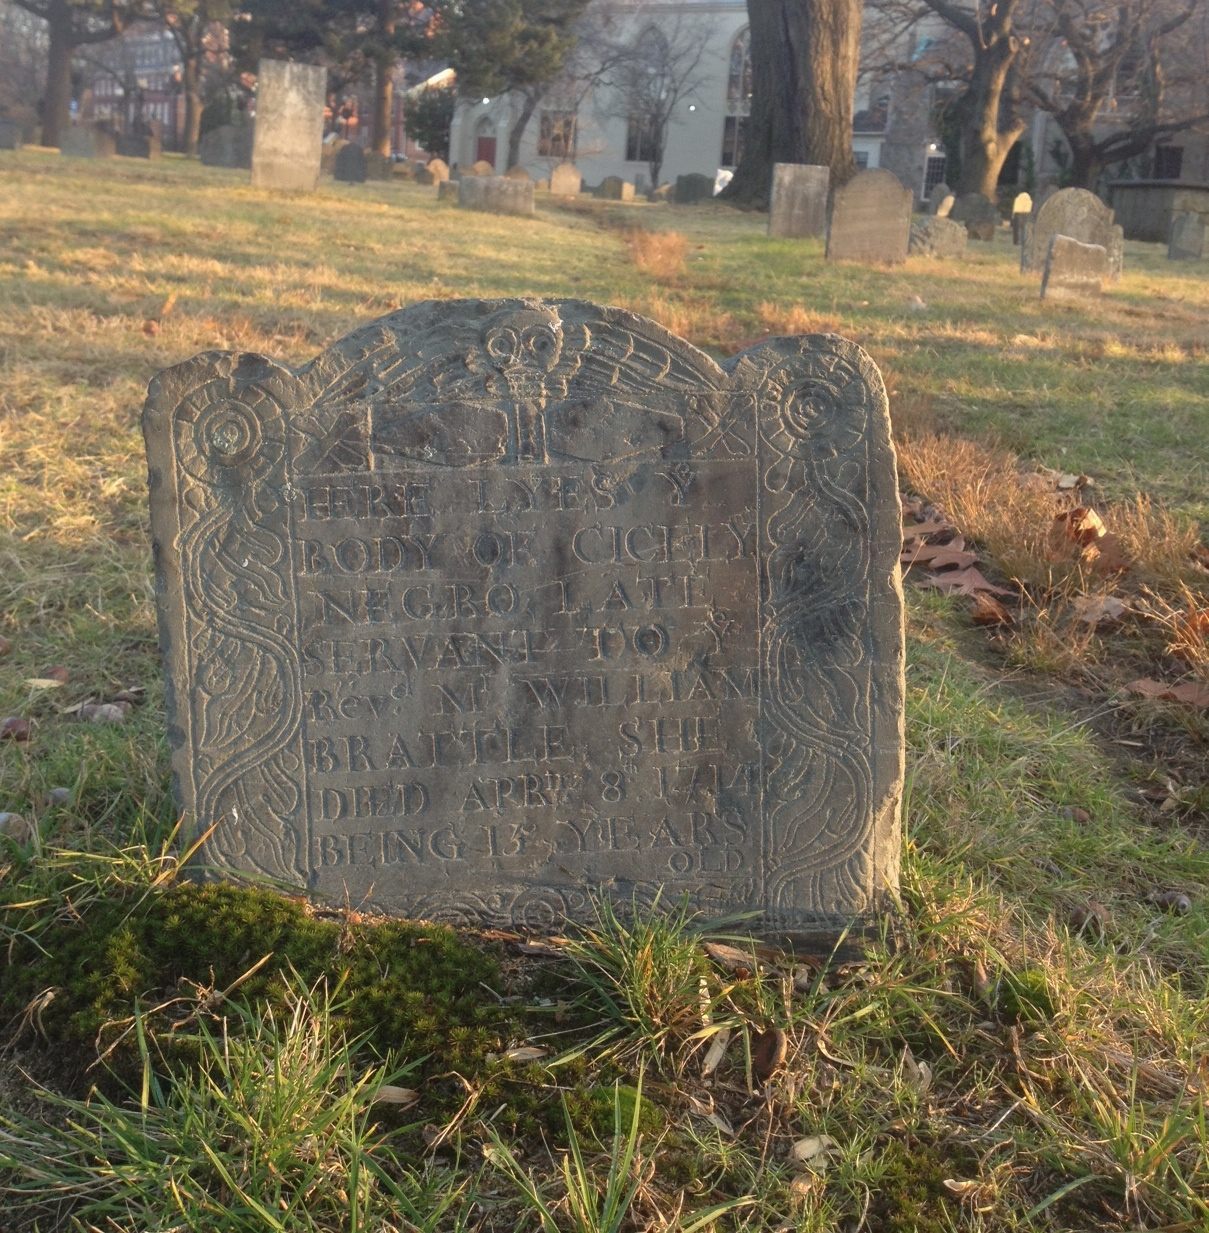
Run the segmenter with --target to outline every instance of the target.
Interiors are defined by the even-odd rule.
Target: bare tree
[[[1203,22],[1209,5],[1205,0],[1043,0],[1042,9],[1055,38],[1042,63],[1031,74],[1027,89],[1031,100],[1054,117],[1070,149],[1070,180],[1075,185],[1093,189],[1107,166],[1147,153],[1156,143],[1209,119],[1203,88],[1205,71]],[[1189,35],[1202,52],[1198,62],[1185,55]]]
[[[0,116],[10,116],[25,128],[33,121],[34,104],[44,91],[47,44],[46,24],[14,4],[0,0]]]
[[[773,164],[777,162],[812,163],[830,166],[833,185],[850,180],[856,169],[852,146],[853,106],[859,63],[863,4],[858,0],[748,0],[753,84],[751,111],[743,153],[733,179],[722,195],[737,204],[762,208],[768,205]]]
[[[646,161],[652,189],[659,185],[669,131],[680,119],[685,106],[707,81],[709,32],[703,22],[677,13],[645,21],[641,6],[636,13],[637,20],[599,39],[594,83],[602,88],[602,113],[627,122],[627,161]]]

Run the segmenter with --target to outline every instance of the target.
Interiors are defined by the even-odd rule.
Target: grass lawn
[[[1209,414],[1209,262],[1169,264],[1157,246],[1128,244],[1122,284],[1087,304],[1042,304],[1004,235],[953,266],[914,258],[895,270],[824,264],[819,244],[766,239],[763,218],[716,206],[543,205],[534,220],[468,214],[412,184],[333,185],[298,198],[252,191],[245,177],[176,160],[83,162],[34,149],[0,155],[0,714],[27,723],[29,740],[0,739],[0,835],[0,1229],[8,1230],[763,1230],[1193,1230],[1209,1228],[1209,864],[1209,707],[1131,694],[1135,677],[1209,690]],[[700,923],[675,915],[620,919],[603,905],[597,925],[552,946],[311,908],[253,891],[177,882],[138,414],[154,372],[205,349],[250,349],[296,365],[372,317],[427,298],[572,295],[636,309],[720,357],[768,334],[837,331],[865,345],[888,377],[905,491],[955,524],[987,573],[1011,589],[1009,623],[974,624],[968,599],[908,586],[908,791],[901,909],[860,964],[821,969],[772,952],[710,946]],[[1094,506],[1123,555],[1119,568],[1053,542],[1053,517],[1077,504]],[[115,697],[135,703],[123,723],[83,723],[69,708]],[[1088,601],[1122,603],[1113,621],[1088,621]]]

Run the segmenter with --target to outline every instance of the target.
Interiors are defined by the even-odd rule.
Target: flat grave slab
[[[258,355],[207,352],[153,380],[144,416],[174,784],[193,835],[206,834],[196,871],[308,891],[325,900],[452,922],[550,928],[589,915],[593,887],[621,901],[687,900],[710,915],[752,912],[752,928],[777,936],[837,929],[874,911],[897,881],[903,764],[903,606],[897,563],[902,531],[885,391],[875,366],[856,345],[829,335],[771,340],[719,364],[642,317],[577,301],[497,300],[422,303],[362,327],[296,371]]]

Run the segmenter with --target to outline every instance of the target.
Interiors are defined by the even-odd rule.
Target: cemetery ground
[[[713,207],[545,203],[532,220],[464,212],[412,184],[323,185],[313,196],[272,196],[250,189],[244,176],[180,162],[81,162],[30,149],[0,163],[0,717],[0,810],[9,813],[0,846],[0,1224],[5,1229],[691,1230],[1203,1229],[1209,1221],[1209,782],[1209,559],[1196,524],[1209,522],[1209,263],[1168,264],[1158,246],[1128,245],[1124,281],[1099,300],[1043,305],[1004,235],[954,265],[913,258],[896,270],[824,264],[818,243],[765,238],[764,218]],[[888,379],[908,512],[908,782],[901,903],[858,959],[826,964],[705,935],[694,920],[601,911],[597,926],[550,942],[398,922],[178,879],[151,577],[140,409],[152,373],[204,349],[245,349],[300,364],[357,324],[423,298],[568,295],[635,308],[719,357],[769,334],[836,331],[866,346]]]

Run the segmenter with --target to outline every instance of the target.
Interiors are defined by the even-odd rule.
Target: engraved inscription
[[[777,340],[740,355],[724,369],[640,317],[578,303],[471,302],[417,306],[358,331],[296,373],[256,356],[202,356],[156,378],[145,417],[176,785],[194,827],[212,831],[200,856],[206,868],[306,887],[323,897],[434,917],[542,927],[585,912],[592,887],[625,899],[683,896],[707,912],[753,912],[765,929],[792,930],[867,913],[895,879],[901,768],[902,629],[897,573],[898,509],[884,397],[875,369],[856,347],[833,338]]]

